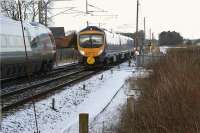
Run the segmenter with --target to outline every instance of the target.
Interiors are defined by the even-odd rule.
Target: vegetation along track
[[[51,91],[61,88],[65,86],[73,83],[77,81],[85,78],[95,74],[101,70],[91,70],[91,71],[84,69],[82,69],[60,76],[54,78],[38,84],[31,85],[27,87],[23,88],[13,91],[1,94],[2,98],[1,103],[3,112],[16,107],[32,100],[33,99],[46,94]]]

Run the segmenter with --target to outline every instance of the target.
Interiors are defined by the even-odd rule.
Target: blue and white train
[[[30,74],[32,74],[38,72],[43,72],[52,69],[55,59],[55,45],[53,36],[50,30],[44,26],[38,23],[27,23],[25,22],[23,23],[24,27],[25,41],[25,45],[24,44],[23,36],[22,32],[21,23],[20,21],[16,21],[9,18],[8,17],[0,16],[0,49],[1,71],[1,79],[4,79],[14,77],[23,76],[27,74],[27,69]],[[27,63],[25,51],[25,47],[26,46],[28,57],[28,65]]]

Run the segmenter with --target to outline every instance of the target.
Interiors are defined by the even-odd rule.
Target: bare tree
[[[18,10],[16,1],[12,0],[2,0],[1,2],[0,0],[1,13],[5,14],[7,16],[12,18],[13,19],[18,20],[19,18]]]
[[[22,9],[22,19],[28,21],[37,21],[37,19],[36,19],[39,14],[40,13],[42,12],[44,16],[45,8],[47,9],[47,13],[50,13],[51,11],[51,9],[48,9],[49,7],[53,6],[51,2],[52,2],[52,0],[48,0],[44,1],[45,0],[39,0],[43,3],[40,8],[41,8],[39,11],[38,2],[40,1],[32,0],[20,0]],[[1,13],[2,13],[7,16],[15,20],[19,20],[18,6],[18,2],[17,2],[14,0],[0,0],[0,5]]]

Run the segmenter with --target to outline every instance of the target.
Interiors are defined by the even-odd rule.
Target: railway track
[[[19,77],[15,77],[3,79],[0,79],[1,87],[1,88],[3,92],[4,88],[6,89],[10,87],[18,85],[23,84],[30,82],[34,82],[38,80],[42,80],[46,78],[46,77],[50,77],[54,75],[59,74],[59,73],[67,71],[80,67],[81,66],[77,63],[72,63],[72,64],[61,66],[55,68],[50,72],[45,73],[47,74],[43,74],[31,75],[31,81],[29,81],[27,80],[27,76]]]
[[[1,106],[3,111],[6,111],[15,108],[36,98],[38,98],[43,95],[47,94],[52,91],[54,91],[58,89],[76,82],[80,80],[95,74],[101,70],[93,70],[89,71],[85,69],[81,69],[76,71],[59,76],[58,76],[43,82],[26,87],[14,90],[14,91],[7,92],[3,92],[1,95],[2,99],[1,100]]]
[[[66,67],[57,68],[57,70],[51,72],[48,76],[53,75],[55,76],[49,77],[45,76],[45,80],[40,80],[42,81],[37,80],[37,82],[29,82],[28,85],[19,87],[17,88],[5,89],[1,89],[1,103],[2,111],[7,111],[11,109],[15,109],[16,107],[24,104],[47,94],[50,92],[71,84],[96,74],[97,73],[102,71],[107,70],[123,62],[125,61],[123,61],[111,66],[112,65],[103,68],[103,69],[93,69],[88,70],[84,67],[77,66],[77,64],[72,65],[74,66],[64,68]]]

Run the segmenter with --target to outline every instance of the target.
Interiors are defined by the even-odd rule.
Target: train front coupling
[[[95,62],[95,58],[90,56],[90,57],[87,58],[87,62],[89,65],[93,65]]]

